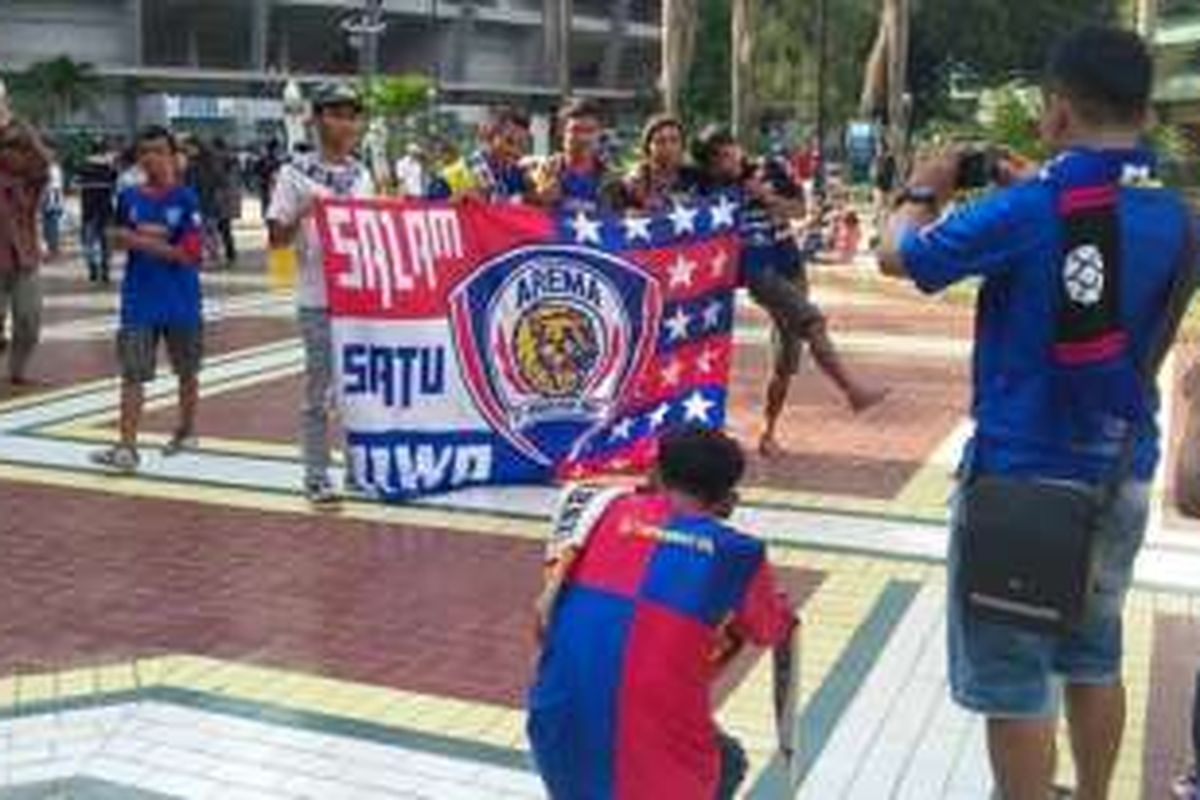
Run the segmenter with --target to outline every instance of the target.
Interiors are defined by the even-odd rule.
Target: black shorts
[[[201,327],[151,327],[123,328],[117,334],[117,351],[123,380],[144,383],[154,380],[156,373],[158,343],[164,341],[173,371],[178,377],[185,379],[194,377],[199,373],[203,358],[203,331]]]

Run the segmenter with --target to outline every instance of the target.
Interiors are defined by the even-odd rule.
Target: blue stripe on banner
[[[719,197],[714,201],[701,199],[675,204],[668,211],[642,217],[635,214],[622,216],[605,213],[592,213],[579,209],[559,214],[557,218],[558,236],[565,243],[589,245],[615,253],[641,249],[654,249],[698,243],[719,236],[729,235],[737,232],[741,214],[735,197]]]
[[[667,304],[664,309],[657,348],[659,354],[669,353],[680,347],[714,336],[729,335],[732,329],[734,306],[734,293],[727,291],[719,291],[682,302]]]
[[[727,393],[722,386],[715,384],[686,387],[673,397],[650,406],[634,409],[618,418],[612,425],[596,434],[588,444],[581,455],[586,458],[603,457],[614,454],[629,447],[641,438],[656,436],[674,428],[689,426],[721,428],[725,425]]]
[[[346,436],[351,478],[360,490],[387,500],[404,500],[415,496],[479,485],[502,483],[513,484],[551,482],[554,476],[552,469],[536,463],[519,452],[498,435],[486,431],[404,432],[369,433],[349,431]]]

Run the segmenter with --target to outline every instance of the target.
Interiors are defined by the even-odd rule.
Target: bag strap
[[[1161,367],[1176,337],[1197,286],[1197,249],[1196,236],[1190,208],[1184,203],[1184,242],[1179,260],[1174,271],[1166,305],[1166,314],[1156,336],[1147,352],[1138,372],[1145,390],[1150,391],[1156,384]],[[1105,485],[1102,508],[1107,509],[1115,502],[1122,485],[1132,470],[1139,425],[1134,423],[1128,425],[1123,438],[1115,470]]]

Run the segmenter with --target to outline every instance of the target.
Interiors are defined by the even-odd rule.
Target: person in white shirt
[[[313,98],[313,115],[318,144],[316,151],[295,156],[280,169],[267,214],[270,244],[274,248],[294,246],[299,264],[297,294],[299,324],[305,352],[306,379],[302,415],[301,444],[305,468],[304,491],[313,505],[330,505],[340,500],[329,478],[328,414],[332,398],[333,360],[330,319],[326,293],[321,243],[313,214],[316,198],[329,196],[360,197],[373,195],[375,190],[369,170],[353,156],[362,136],[364,124],[362,100],[352,87],[342,85],[322,85]]]
[[[426,195],[426,184],[424,158],[423,152],[419,145],[412,143],[407,146],[405,155],[395,163],[395,170],[398,192],[402,197],[421,198]]]

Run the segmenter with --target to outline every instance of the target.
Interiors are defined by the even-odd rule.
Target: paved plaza
[[[149,388],[143,473],[110,478],[88,463],[88,452],[115,437],[114,291],[91,287],[74,257],[45,269],[46,326],[31,389],[0,388],[0,798],[530,798],[544,796],[528,759],[521,705],[532,667],[531,602],[540,581],[539,555],[553,493],[548,487],[471,491],[402,507],[350,501],[339,513],[313,513],[302,496],[296,432],[303,362],[289,295],[268,286],[258,235],[248,226],[239,232],[248,255],[237,270],[205,273],[208,360],[203,375],[199,450],[164,460],[153,447],[166,442],[174,421],[174,381],[164,372]],[[841,405],[835,390],[806,363],[785,420],[787,458],[753,464],[738,523],[766,538],[803,618],[802,784],[791,789],[773,749],[769,658],[742,657],[720,688],[720,718],[752,754],[747,798],[983,800],[991,791],[980,723],[948,703],[944,659],[944,523],[952,466],[966,434],[972,316],[969,296],[932,300],[877,278],[866,263],[819,269],[814,289],[855,369],[893,391],[887,403],[857,418]],[[1157,486],[1154,519],[1126,619],[1130,717],[1114,797],[1166,799],[1171,778],[1187,765],[1187,728],[1193,675],[1200,660],[1200,527],[1170,512],[1169,464]],[[739,345],[731,391],[731,429],[749,446],[756,440],[760,389],[770,352],[767,319],[744,303],[736,334]],[[1189,338],[1165,370],[1167,426],[1179,432],[1178,378],[1195,350]],[[1061,782],[1071,784],[1071,765],[1064,755]]]

